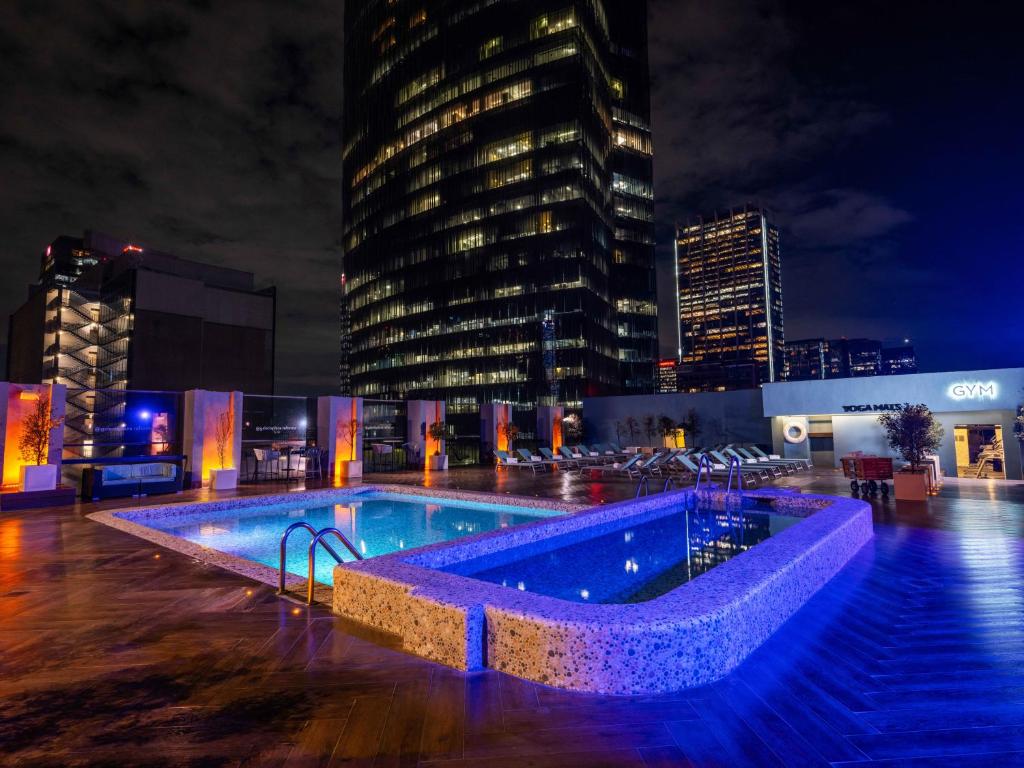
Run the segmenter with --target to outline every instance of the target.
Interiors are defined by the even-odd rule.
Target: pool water
[[[231,509],[185,517],[136,517],[129,513],[124,516],[139,523],[216,550],[278,568],[280,539],[289,524],[304,520],[318,530],[328,527],[338,528],[366,558],[418,547],[530,522],[560,513],[548,510],[387,494],[362,495],[327,505],[308,507],[288,505]],[[289,539],[286,571],[304,577],[308,574],[308,546],[312,537],[306,530],[296,530]],[[317,553],[315,580],[331,585],[335,560],[321,547]],[[336,538],[330,536],[327,541],[347,561],[354,559]]]
[[[446,570],[512,588],[576,602],[617,604],[645,602],[664,594],[802,520],[761,511],[739,510],[728,512],[697,509],[677,511],[665,516],[537,553],[525,552],[523,557],[495,565],[487,558],[481,558],[476,569],[473,562],[457,565]]]

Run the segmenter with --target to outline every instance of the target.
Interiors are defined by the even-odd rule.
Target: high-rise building
[[[676,241],[677,288],[679,323],[680,387],[681,391],[704,391],[750,388],[782,379],[784,374],[784,335],[779,234],[768,213],[760,207],[745,206],[698,219],[678,229]]]
[[[250,394],[273,394],[274,380],[276,289],[255,290],[252,273],[190,261],[89,230],[82,238],[59,237],[44,252],[39,283],[30,287],[27,300],[10,318],[8,346],[8,378],[21,383],[58,383],[68,386],[67,428],[74,437],[65,443],[90,442],[102,432],[106,442],[122,444],[127,391],[240,390]]]
[[[645,0],[492,0],[488,2],[367,0],[346,5],[343,179],[344,257],[352,393],[366,397],[446,399],[450,415],[477,413],[478,404],[495,401],[534,405],[541,399],[579,407],[586,395],[653,392],[656,339],[652,165]]]
[[[673,358],[659,360],[657,367],[657,394],[670,394],[678,392],[678,361]]]
[[[913,374],[918,372],[918,365],[915,351],[912,345],[906,344],[901,346],[882,348],[882,375],[894,375]]]
[[[908,345],[889,348],[883,346],[881,341],[861,338],[851,339],[843,338],[831,340],[821,338],[785,342],[785,378],[790,381],[845,378],[884,375],[896,375],[917,372],[917,362],[913,347]]]

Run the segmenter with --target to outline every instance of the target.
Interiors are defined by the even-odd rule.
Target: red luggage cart
[[[842,464],[845,477],[851,480],[851,490],[856,493],[861,492],[875,495],[880,489],[883,496],[889,496],[890,486],[886,481],[893,480],[893,460],[888,458],[869,456],[850,456],[842,458]]]

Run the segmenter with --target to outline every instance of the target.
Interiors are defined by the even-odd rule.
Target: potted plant
[[[896,451],[909,463],[909,467],[894,473],[895,497],[900,500],[926,501],[931,487],[930,474],[925,465],[926,456],[937,451],[940,447],[944,432],[926,405],[903,404],[898,410],[881,415],[879,421],[885,430],[890,447]]]
[[[210,485],[212,490],[230,490],[237,487],[238,469],[233,467],[234,423],[234,415],[231,408],[220,414],[217,420],[215,435],[219,467],[210,470]]]
[[[658,433],[662,438],[663,446],[668,448],[668,442],[671,438],[673,447],[678,448],[678,437],[679,429],[676,423],[669,416],[661,415],[658,420]]]
[[[507,452],[512,453],[514,450],[514,445],[519,433],[519,428],[511,421],[500,423],[499,428],[499,434],[505,438],[507,447],[506,448]]]
[[[56,489],[58,465],[47,463],[50,437],[51,431],[61,426],[63,418],[52,419],[50,397],[44,394],[37,399],[34,408],[27,416],[22,425],[23,430],[19,440],[19,449],[23,464],[20,470],[20,488],[22,492],[47,491]]]
[[[442,421],[435,421],[428,427],[428,435],[435,443],[436,449],[433,455],[429,457],[429,461],[430,469],[434,471],[443,471],[448,469],[448,457],[442,450],[443,445],[448,433],[447,424]]]
[[[339,420],[337,424],[337,432],[342,442],[348,445],[348,457],[341,460],[338,465],[340,476],[352,479],[361,478],[363,473],[363,461],[357,457],[358,438],[361,431],[361,426],[358,419],[352,418],[347,421]]]
[[[563,419],[562,428],[563,445],[576,445],[582,442],[583,436],[583,427],[582,420],[579,414],[570,414]]]
[[[692,441],[696,448],[696,440],[702,432],[702,426],[699,413],[694,408],[690,408],[685,418],[678,424],[678,428],[683,431],[684,437],[684,441]]]

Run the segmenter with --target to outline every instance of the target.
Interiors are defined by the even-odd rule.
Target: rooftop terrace
[[[1024,764],[1023,487],[997,484],[947,484],[942,494],[923,506],[873,500],[876,539],[736,671],[715,685],[662,696],[606,698],[555,690],[490,671],[466,675],[401,653],[390,640],[345,624],[322,605],[307,606],[277,598],[272,589],[86,519],[85,514],[124,502],[3,515],[0,527],[0,763],[14,765],[401,765],[474,766],[853,765],[904,766]],[[632,496],[631,482],[592,483],[487,470],[457,470],[427,477],[429,484],[598,503]],[[847,483],[831,472],[785,481],[806,491],[849,495]],[[421,473],[374,476],[374,482],[424,483]],[[242,487],[241,494],[285,489]],[[209,492],[189,492],[179,499],[205,498]]]

